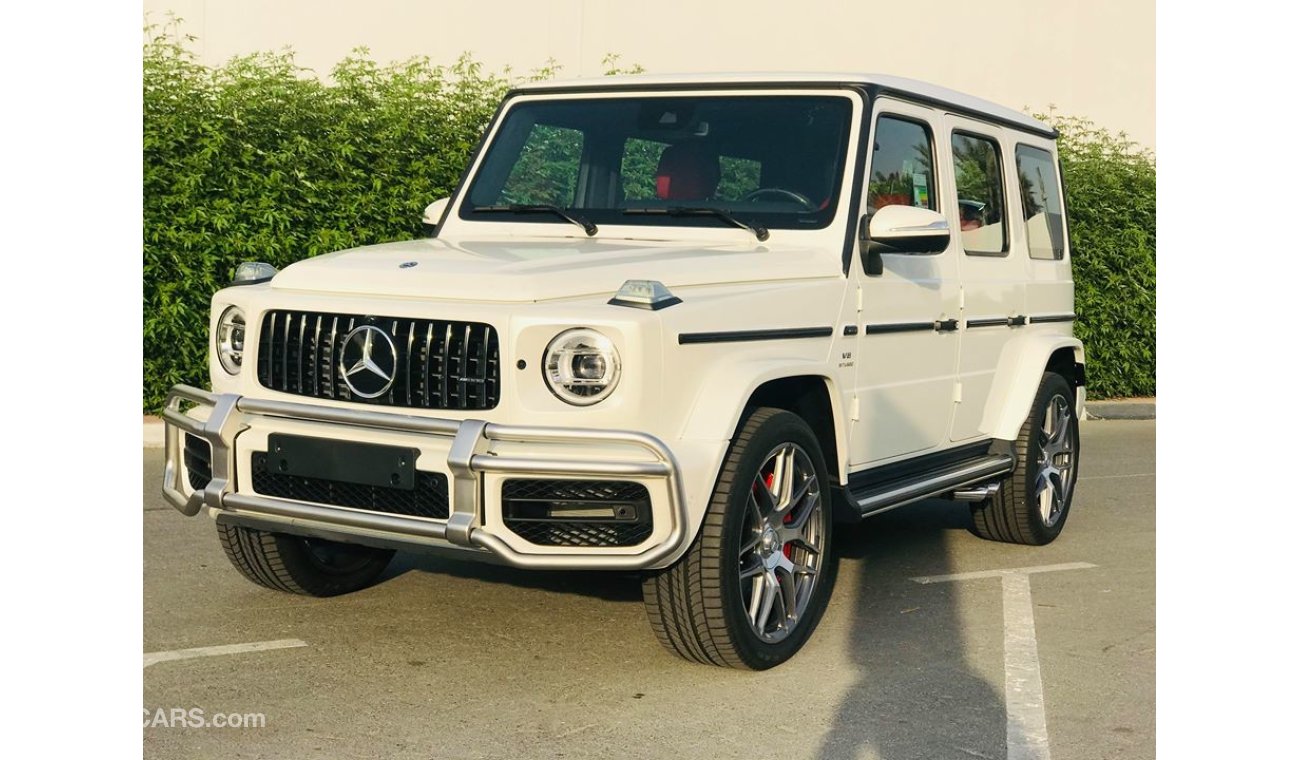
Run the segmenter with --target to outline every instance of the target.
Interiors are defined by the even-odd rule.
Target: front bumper
[[[164,498],[185,515],[195,515],[206,505],[218,518],[305,535],[340,537],[382,545],[458,549],[521,568],[632,570],[667,566],[685,550],[688,514],[680,467],[669,448],[655,436],[637,432],[505,425],[472,419],[455,420],[209,393],[183,384],[171,389],[162,414],[165,424]],[[422,447],[449,480],[447,519],[408,516],[255,494],[248,474],[250,450],[271,431],[287,430],[344,440],[363,439]],[[501,483],[508,476],[568,478],[587,477],[622,478],[649,485],[655,530],[643,543],[629,547],[533,547],[503,525],[499,495]],[[209,444],[211,476],[201,488],[191,486],[183,454],[185,433],[200,438]]]

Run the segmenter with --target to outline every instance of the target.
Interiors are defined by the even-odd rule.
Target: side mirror
[[[441,220],[445,210],[449,202],[449,198],[441,198],[429,204],[425,210],[422,219],[422,225],[424,233],[428,236],[432,236],[436,234],[437,226]]]
[[[864,256],[864,269],[868,275],[880,275],[883,271],[882,253],[921,254],[939,253],[947,249],[951,235],[947,219],[939,213],[929,209],[898,205],[891,205],[882,208],[869,215],[864,215],[860,221],[859,234]]]

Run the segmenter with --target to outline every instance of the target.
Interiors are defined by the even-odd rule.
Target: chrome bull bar
[[[454,420],[250,398],[234,394],[214,394],[184,384],[170,389],[162,414],[165,425],[165,458],[163,496],[184,515],[196,515],[204,506],[237,516],[277,518],[320,528],[377,532],[390,539],[421,545],[444,543],[490,553],[510,565],[526,568],[642,569],[670,559],[682,549],[687,532],[686,498],[679,465],[670,449],[656,436],[633,431],[506,425],[474,419]],[[234,443],[250,417],[274,417],[388,431],[429,435],[452,439],[448,456],[450,515],[445,522],[234,492]],[[669,536],[635,555],[582,550],[571,553],[523,553],[482,527],[484,508],[483,473],[653,477],[667,481]],[[525,456],[494,456],[485,452],[492,441],[543,444],[611,443],[636,446],[650,453],[656,461],[580,460]],[[211,446],[212,477],[202,490],[189,489],[182,464],[183,432],[202,438]],[[185,402],[210,409],[205,420],[189,416],[180,407]]]

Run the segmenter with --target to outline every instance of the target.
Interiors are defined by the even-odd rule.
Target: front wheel
[[[663,646],[682,657],[700,663],[759,670],[773,667],[792,657],[808,639],[825,610],[835,576],[830,553],[832,523],[826,467],[815,435],[802,418],[782,410],[761,408],[749,416],[728,452],[701,529],[689,551],[670,568],[648,574],[642,585],[649,620]]]
[[[372,585],[387,566],[394,552],[389,550],[266,531],[218,522],[217,529],[221,544],[231,564],[250,581],[270,589],[305,595],[323,597],[349,593]]]

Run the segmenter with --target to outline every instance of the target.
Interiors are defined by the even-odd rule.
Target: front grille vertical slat
[[[394,359],[394,365],[391,369],[392,379],[387,395],[388,404],[400,407],[399,394],[400,390],[402,359],[400,352],[402,343],[397,320],[392,320],[391,325],[386,327],[386,331],[393,340],[393,344],[398,350],[398,354]]]
[[[466,323],[464,337],[461,347],[459,370],[459,382],[460,408],[465,409],[470,409],[467,382],[469,354],[469,348],[471,340],[471,334],[472,326]]]
[[[483,325],[481,337],[478,342],[478,372],[476,376],[476,385],[479,389],[479,409],[485,408],[488,397],[489,357],[490,329],[487,325]]]
[[[326,375],[326,379],[328,390],[328,397],[332,399],[337,396],[337,387],[338,377],[336,369],[336,353],[338,322],[338,316],[333,316],[330,334],[329,349],[327,353]]]
[[[413,388],[416,384],[413,369],[417,364],[418,358],[415,353],[415,337],[417,330],[417,324],[412,320],[407,322],[407,346],[403,362],[405,366],[404,376],[406,385],[406,406],[410,407],[415,405],[413,398]]]
[[[485,394],[488,400],[499,398],[500,390],[500,361],[499,342],[495,330],[488,328],[486,332],[487,336],[486,342],[488,355],[487,364],[487,379],[485,383]]]
[[[434,326],[431,321],[427,328],[424,349],[424,365],[422,377],[423,397],[423,404],[425,408],[432,408],[434,405],[431,397],[432,393],[432,378],[430,372],[433,349]]]
[[[319,369],[321,365],[320,362],[320,339],[321,325],[324,315],[316,314],[315,325],[313,334],[311,370],[312,370],[313,386],[312,395],[316,397],[321,397],[320,381],[321,377]]]
[[[289,369],[289,344],[291,332],[291,326],[294,314],[291,312],[285,314],[281,356],[282,366],[283,390],[290,391],[290,383],[288,375]]]
[[[275,310],[263,315],[259,339],[258,380],[266,388],[292,394],[389,406],[434,409],[492,409],[498,404],[500,392],[499,342],[493,326],[483,323]],[[343,380],[345,339],[359,324],[371,324],[388,332],[397,350],[392,387],[384,395],[374,399],[360,399],[350,392]]]
[[[262,342],[266,345],[267,365],[267,376],[270,380],[270,387],[279,387],[274,372],[276,366],[276,343],[274,339],[276,328],[278,313],[271,312],[268,320],[264,320],[264,338]]]
[[[343,355],[344,345],[338,346],[338,359],[340,374],[336,387],[341,398],[345,400],[353,400],[351,392],[346,383],[342,379],[342,375],[350,368],[344,365],[344,359]],[[341,336],[340,343],[356,328],[356,317],[349,317],[347,325]]]
[[[297,380],[299,394],[306,394],[305,383],[305,369],[304,365],[305,355],[305,341],[306,333],[307,315],[301,315],[299,318],[299,325],[297,349],[298,363],[297,369],[298,375]]]
[[[402,369],[402,379],[406,385],[407,407],[412,407],[416,404],[411,397],[411,386],[415,385],[415,379],[411,370],[411,366],[416,363],[415,348],[415,322],[407,320],[406,324],[407,342],[407,352],[398,363],[399,368]]]
[[[440,373],[440,386],[441,390],[440,399],[441,408],[453,408],[449,397],[450,389],[450,349],[453,327],[452,323],[447,323],[440,353],[441,358]]]

